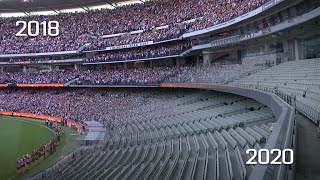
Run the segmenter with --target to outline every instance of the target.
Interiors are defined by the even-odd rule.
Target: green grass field
[[[73,136],[69,135],[76,132],[75,131],[66,127],[63,127],[64,134],[62,136],[60,145],[55,153],[27,172],[23,174],[18,176],[16,172],[16,161],[18,157],[26,153],[31,153],[35,149],[45,142],[50,140],[50,139],[54,138],[53,132],[46,128],[43,121],[25,118],[10,117],[6,116],[1,116],[0,121],[0,180],[12,178],[13,179],[24,179],[28,176],[32,175],[41,171],[46,168],[52,166],[56,162],[62,157],[67,154],[80,145],[80,141],[76,140],[77,136]]]

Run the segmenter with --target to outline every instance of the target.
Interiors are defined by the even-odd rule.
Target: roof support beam
[[[31,15],[30,12],[25,11],[21,9],[18,10],[22,12],[25,14],[27,15],[25,16],[30,16]]]
[[[114,1],[106,0],[101,0],[101,2],[105,2],[105,3],[110,5],[115,8],[118,7],[113,3],[112,2]]]
[[[112,3],[107,3],[110,5],[115,8],[117,7],[117,5]]]
[[[49,9],[58,14],[62,13],[61,12],[61,11],[56,9],[51,8]]]
[[[91,10],[87,7],[84,7],[80,5],[78,5],[79,7],[86,11],[87,11]]]

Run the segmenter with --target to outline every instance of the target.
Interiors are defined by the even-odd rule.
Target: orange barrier
[[[1,111],[0,114],[10,116],[14,115],[12,116],[22,117],[33,118],[43,120],[48,120],[57,122],[61,122],[63,119],[61,118],[49,116],[44,115],[40,115],[28,113],[24,113],[14,112]],[[81,126],[81,125],[72,121],[68,120],[67,119],[67,124],[69,125],[73,125],[77,127],[78,128],[82,127]]]
[[[64,87],[64,84],[16,84],[17,87]]]
[[[0,84],[0,87],[8,87],[8,85],[6,84]]]

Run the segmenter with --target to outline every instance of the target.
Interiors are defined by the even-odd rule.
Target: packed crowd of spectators
[[[111,46],[116,44],[142,42],[150,40],[159,41],[171,38],[177,37],[183,33],[198,30],[230,20],[245,13],[257,8],[269,0],[231,0],[227,1],[197,0],[167,0],[161,1],[153,0],[138,4],[121,6],[114,9],[94,10],[88,12],[78,13],[66,13],[50,16],[38,16],[11,18],[0,18],[0,54],[8,54],[46,52],[76,50],[87,42],[91,42],[100,49],[103,46]],[[55,37],[45,36],[41,35],[36,37],[17,37],[16,34],[20,29],[14,24],[19,20],[29,21],[32,20],[40,22],[45,21],[58,21],[60,25],[59,32],[59,36]],[[122,37],[114,38],[100,42],[93,42],[100,39],[104,35],[108,35],[118,33],[124,33],[136,30],[142,30],[143,34],[128,36],[128,39]],[[156,29],[167,25],[168,27],[161,30]]]
[[[233,61],[220,61],[215,63],[192,65],[194,64],[165,67],[157,67],[153,68],[147,67],[134,68],[115,70],[91,71],[84,71],[80,72],[79,79],[73,83],[80,85],[157,85],[164,82],[183,83],[211,83],[226,84],[239,78],[263,69],[269,67],[269,65],[274,56],[268,56],[269,58],[267,61],[264,56],[258,57],[254,59],[261,59],[261,61],[245,61],[245,63],[240,64]]]
[[[31,62],[29,63],[34,63],[47,61],[51,61],[51,62],[64,60],[73,59],[85,59],[85,54],[77,54],[75,55],[68,55],[50,56],[44,56],[28,57],[24,57],[6,58],[0,58],[0,62],[11,63],[21,64]]]
[[[53,131],[55,132],[55,138],[41,145],[30,154],[25,154],[18,158],[16,163],[17,169],[17,173],[20,174],[27,170],[32,166],[36,166],[39,162],[45,159],[50,155],[51,155],[55,152],[57,147],[60,143],[61,136],[62,132],[61,126],[56,122],[51,122],[46,121],[46,125]]]
[[[267,67],[272,61],[273,56],[260,56],[261,61],[249,61],[244,59],[245,63],[239,64],[235,64],[234,61],[223,61],[210,64],[206,64],[192,65],[194,64],[176,66],[132,67],[114,69],[110,68],[101,70],[97,69],[87,69],[67,71],[35,72],[0,73],[0,84],[64,84],[69,82],[73,85],[158,85],[164,82],[199,83],[227,83],[235,80],[240,77]],[[259,59],[259,57],[255,57],[255,59]]]
[[[83,14],[68,14],[64,13],[59,15],[49,16],[31,16],[27,17],[7,18],[0,18],[0,54],[12,54],[31,53],[48,52],[67,51],[76,50],[90,40],[90,27],[80,26],[84,19],[89,20],[84,17],[90,18]],[[20,37],[15,35],[20,31],[21,27],[16,26],[16,22],[21,20],[26,21],[37,21],[40,23],[44,21],[58,21],[60,25],[59,31],[59,35],[54,37],[49,36],[45,36],[41,34],[35,37],[30,36]],[[33,28],[31,32],[36,32]],[[42,32],[42,28],[40,28],[40,32]]]
[[[198,42],[196,43],[202,44],[209,43],[215,40],[227,38],[226,37],[236,36],[243,37],[250,35],[251,33],[255,33],[259,31],[266,32],[268,31],[268,28],[270,28],[281,23],[285,22],[290,21],[294,18],[298,17],[315,9],[319,7],[320,5],[320,1],[314,0],[304,0],[297,4],[281,11],[257,20],[249,24],[247,24],[245,28],[241,28],[240,32],[238,27],[233,27],[235,28],[222,33],[215,34],[209,35],[211,36],[200,37]]]
[[[156,30],[145,32],[134,34],[127,33],[119,36],[107,38],[100,38],[94,41],[93,42],[88,48],[88,50],[101,50],[106,48],[107,47],[118,46],[123,45],[140,43],[152,41],[153,42],[158,42],[162,41],[171,40],[180,37],[185,31],[185,25],[175,26],[171,25],[166,28],[158,30]]]
[[[74,89],[4,89],[0,90],[0,110],[5,111],[21,112],[46,115],[62,118],[65,120],[70,120],[81,123],[80,122],[94,120],[102,122],[111,128],[120,124],[126,120],[125,116],[130,114],[153,109],[160,102],[169,102],[180,96],[188,94],[189,91],[177,90],[168,91],[159,89]]]
[[[133,68],[114,70],[110,69],[106,70],[95,70],[63,71],[41,72],[32,72],[26,73],[22,72],[10,73],[0,73],[0,84],[64,84],[70,81],[75,80],[72,84],[79,85],[157,85],[161,83],[165,78],[176,74],[178,68],[174,67],[157,67],[151,68],[141,67],[139,68]]]
[[[241,77],[262,69],[265,66],[256,66],[253,64],[237,64],[231,63],[223,64],[219,63],[215,63],[213,64],[204,64],[192,66],[185,66],[180,68],[179,73],[175,76],[171,77],[166,80],[166,82],[192,83],[211,83],[226,84],[235,80]]]
[[[117,51],[107,51],[96,53],[93,57],[86,60],[88,62],[106,62],[117,61],[134,60],[163,57],[169,56],[178,55],[182,53],[191,48],[191,42],[187,41],[183,41],[181,42],[177,42],[169,43],[165,45],[161,44],[153,46],[140,47],[132,49],[125,49]]]
[[[57,71],[43,72],[39,71],[41,72],[16,72],[4,73],[0,73],[0,84],[63,84],[74,79],[78,77],[78,72],[76,71]]]
[[[113,127],[123,123],[126,119],[123,115],[140,112],[147,110],[156,109],[153,104],[159,102],[167,101],[175,97],[180,93],[180,95],[185,93],[184,91],[177,93],[168,92],[164,90],[130,89],[79,89],[75,88],[51,89],[5,89],[0,90],[0,110],[16,112],[23,112],[58,117],[67,120],[71,120],[77,122],[81,122],[89,120],[95,120],[106,123],[108,127]],[[91,71],[93,70],[71,71],[69,74],[79,78],[74,83],[80,85],[147,85],[158,84],[162,82],[195,83],[217,83],[226,84],[239,78],[250,74],[265,68],[265,66],[257,66],[254,64],[236,64],[232,61],[223,61],[223,63],[210,64],[190,65],[167,67],[156,67],[152,68],[148,67],[132,68],[116,70],[110,70]],[[60,81],[53,78],[55,76],[50,76],[50,81],[57,82]],[[66,77],[62,76],[57,79],[65,79]]]
[[[138,68],[133,68],[117,70],[111,70],[89,71],[91,70],[81,72],[79,78],[74,84],[81,85],[157,85],[161,83],[167,77],[175,75],[178,71],[176,70],[179,68],[171,67],[161,67],[149,68],[142,67]]]
[[[154,3],[145,5],[155,6],[151,8],[158,10],[154,12],[149,12],[146,10],[145,18],[155,18],[146,22],[150,25],[145,27],[133,26],[137,28],[126,29],[129,31],[121,31],[123,32],[127,32],[135,30],[143,30],[143,32],[138,34],[128,34],[96,41],[90,49],[100,49],[105,47],[152,41],[156,42],[179,37],[184,33],[199,30],[228,21],[239,16],[257,8],[269,1],[267,0],[247,0],[241,1],[237,0],[225,1],[217,1],[205,0],[201,1],[191,0],[176,0],[172,1],[162,1],[159,7],[159,1],[150,1]],[[168,26],[159,30],[155,28],[165,25],[169,25]],[[118,33],[119,31],[104,33],[106,34],[111,34]],[[175,15],[177,17],[172,19]],[[165,9],[167,11],[161,11]],[[169,13],[170,11],[175,13]],[[145,12],[141,12],[142,15]],[[154,16],[156,14],[159,16]]]

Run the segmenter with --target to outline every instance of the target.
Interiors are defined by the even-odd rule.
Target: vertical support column
[[[185,57],[176,57],[176,65],[179,66],[186,64],[186,61]]]
[[[150,65],[150,68],[153,68],[153,61],[151,60],[149,61]]]
[[[212,59],[213,53],[206,51],[201,52],[203,53],[203,65],[205,65],[210,64]]]
[[[242,54],[241,50],[237,50],[237,61],[242,64]]]
[[[50,73],[52,71],[54,71],[54,66],[53,65],[49,65],[49,69]]]
[[[282,41],[283,47],[284,52],[288,52],[289,50],[289,44],[288,40],[284,40]]]
[[[180,67],[178,66],[180,66],[180,62],[178,56],[176,59],[176,66]]]
[[[269,48],[268,46],[270,46],[268,44],[264,44],[264,52],[262,53],[267,53]]]
[[[105,66],[107,71],[108,70],[110,69],[110,64],[106,64]]]
[[[126,70],[128,67],[128,65],[125,61],[124,63],[124,69]]]
[[[74,70],[77,70],[78,72],[79,68],[79,64],[74,64]]]
[[[27,67],[25,64],[23,67],[23,71],[24,73],[28,72]]]
[[[198,56],[200,55],[196,56],[196,63],[197,65],[200,64],[200,56]]]
[[[295,58],[295,49],[294,40],[292,39],[290,39],[285,42],[287,42],[287,46],[284,45],[284,52],[287,58],[287,59],[284,60],[287,61],[294,60]]]
[[[296,39],[294,39],[294,48],[295,56],[295,60],[299,60],[300,59],[299,44],[298,40]]]
[[[0,68],[0,72],[3,73],[4,71],[4,67],[2,65]]]
[[[287,61],[294,60],[295,58],[294,52],[295,54],[294,45],[295,47],[294,42],[294,40],[290,39],[286,39],[288,40],[283,40],[283,44],[284,56],[282,59],[284,63],[285,62]]]

